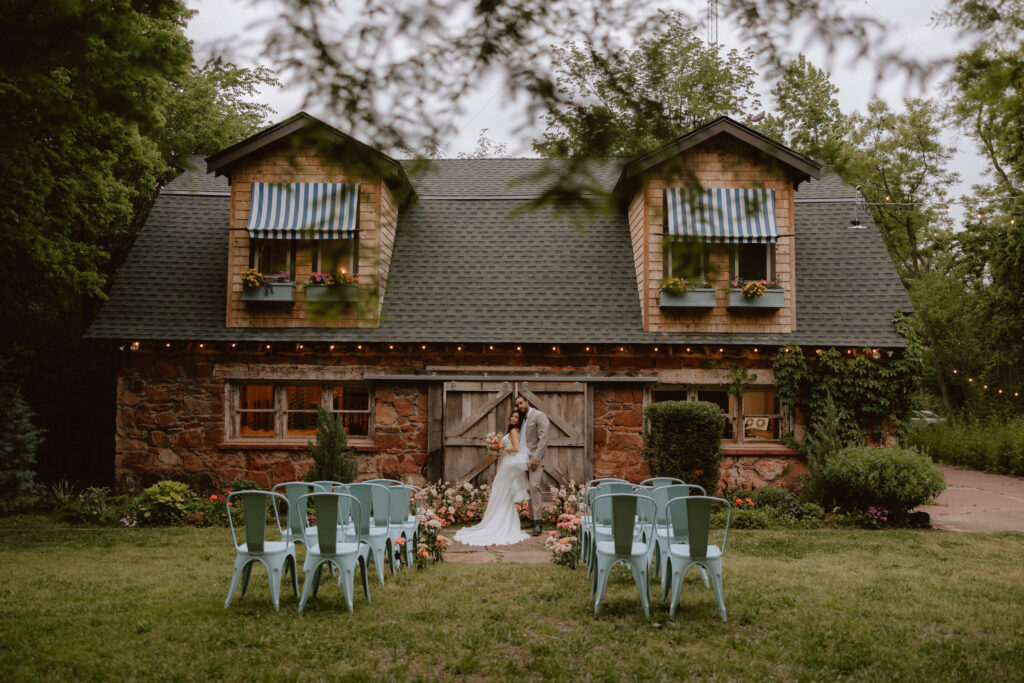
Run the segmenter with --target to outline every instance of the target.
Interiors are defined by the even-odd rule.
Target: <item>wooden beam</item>
[[[486,416],[502,401],[506,398],[511,395],[511,389],[499,391],[496,395],[491,397],[488,401],[477,409],[451,432],[452,436],[458,436],[463,434],[467,431],[474,425]]]
[[[444,399],[442,386],[437,383],[431,383],[428,388],[428,423],[426,472],[428,481],[436,481],[442,478],[443,474],[444,446],[443,441],[443,421]]]
[[[494,455],[488,455],[480,461],[477,464],[469,473],[463,476],[456,478],[456,481],[470,481],[480,474],[492,464],[495,462],[496,458]]]
[[[549,407],[530,390],[522,387],[518,390],[529,402],[531,405],[547,415],[552,424],[554,424],[571,438],[582,439],[582,435],[579,431],[569,424],[559,415],[551,411]]]

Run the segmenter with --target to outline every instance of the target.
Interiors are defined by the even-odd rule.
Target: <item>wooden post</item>
[[[429,383],[428,396],[428,424],[426,476],[429,482],[436,482],[442,477],[444,452],[443,431],[443,420],[444,394],[442,384],[438,382]]]

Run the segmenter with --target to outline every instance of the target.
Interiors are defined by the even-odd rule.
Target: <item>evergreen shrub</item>
[[[358,474],[358,462],[352,450],[347,449],[347,436],[340,418],[321,407],[318,408],[316,443],[308,442],[315,465],[306,475],[307,481],[339,481],[345,483],[353,482]]]
[[[644,433],[644,455],[648,463],[651,476],[678,477],[687,483],[701,485],[710,493],[716,491],[719,485],[722,454],[721,442],[726,420],[725,416],[717,405],[707,402],[679,401],[666,401],[650,404],[644,411],[645,420]]]
[[[836,507],[846,511],[863,513],[871,507],[884,508],[889,514],[898,518],[906,516],[909,511],[934,498],[945,488],[945,480],[929,457],[913,449],[893,447],[850,446],[822,462],[817,475],[823,502],[827,508]]]
[[[45,431],[34,424],[35,414],[17,391],[4,390],[0,392],[0,404],[3,408],[0,412],[0,495],[6,500],[12,500],[32,492],[36,469],[36,453],[42,442]]]

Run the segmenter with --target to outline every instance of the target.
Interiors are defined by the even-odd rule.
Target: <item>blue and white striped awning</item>
[[[358,225],[359,199],[359,185],[339,183],[252,183],[252,202],[247,228],[250,237],[264,239],[339,239],[353,237]]]
[[[731,243],[773,243],[777,240],[778,234],[775,212],[774,191],[754,188],[716,188],[700,190],[690,190],[682,188],[666,188],[665,192],[666,234],[697,238],[708,242]]]

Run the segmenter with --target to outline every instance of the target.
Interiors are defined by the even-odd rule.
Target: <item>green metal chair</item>
[[[590,532],[592,524],[592,518],[589,500],[593,492],[599,485],[607,483],[614,483],[629,484],[630,482],[617,478],[597,478],[587,482],[580,491],[579,499],[581,523],[580,532],[580,547],[581,559],[588,568],[588,576],[590,569]]]
[[[286,497],[288,505],[286,539],[296,543],[304,543],[305,531],[308,523],[306,509],[299,506],[299,498],[307,494],[325,490],[320,485],[309,482],[286,482],[275,485],[272,489],[273,492],[280,493]]]
[[[593,558],[594,566],[592,589],[595,599],[593,613],[597,616],[605,593],[611,568],[618,563],[623,563],[630,567],[639,593],[645,616],[650,617],[649,581],[648,570],[653,534],[648,535],[647,541],[638,540],[637,525],[654,524],[655,504],[652,498],[634,493],[613,493],[594,497],[593,502],[595,511],[608,509],[610,524],[610,540],[603,540],[595,534]]]
[[[414,547],[416,541],[418,522],[415,515],[410,515],[410,501],[414,499],[415,494],[414,487],[401,485],[388,488],[390,509],[389,522],[389,534],[394,552],[405,556],[406,566],[412,566]],[[398,539],[404,539],[400,545]],[[396,565],[401,568],[401,561]]]
[[[685,508],[685,519],[687,543],[674,543],[670,544],[665,573],[669,579],[668,583],[663,582],[663,600],[671,587],[670,616],[674,614],[685,575],[690,566],[700,566],[708,572],[723,622],[727,621],[724,601],[722,579],[722,557],[725,550],[733,506],[725,499],[703,496],[684,496],[669,500],[667,504],[667,523],[671,527],[683,517],[678,508]],[[729,510],[721,545],[709,545],[710,529],[710,518],[713,505],[721,503]],[[679,534],[670,527],[667,535],[673,539]]]
[[[643,480],[638,486],[656,488],[676,484],[680,485],[685,483],[683,480],[672,477],[654,477]]]
[[[264,565],[268,572],[271,599],[275,610],[279,610],[281,584],[285,575],[291,570],[293,591],[298,596],[295,547],[294,543],[286,538],[286,532],[281,526],[277,504],[288,500],[282,494],[264,491],[248,490],[229,493],[226,500],[229,525],[236,551],[236,556],[225,608],[230,605],[240,581],[243,596],[247,589],[253,564],[258,562]],[[232,510],[235,501],[241,501],[244,514],[245,541],[240,544],[234,525]],[[282,541],[267,541],[267,504],[273,509],[278,532]]]
[[[324,567],[336,567],[339,571],[338,583],[342,585],[348,611],[353,612],[354,572],[358,563],[366,601],[370,601],[367,573],[367,563],[369,548],[366,544],[358,541],[344,542],[339,530],[346,526],[347,521],[340,512],[343,507],[359,515],[360,505],[358,499],[346,493],[315,492],[301,496],[298,502],[304,510],[309,503],[313,505],[318,526],[305,528],[306,562],[306,576],[298,609],[302,613],[310,597],[316,597]],[[347,499],[345,507],[341,505],[342,499]]]
[[[685,507],[681,507],[676,510],[677,518],[671,526],[667,523],[667,502],[674,498],[695,495],[706,495],[704,488],[698,485],[678,484],[672,484],[651,489],[650,495],[656,502],[656,525],[652,559],[654,564],[653,578],[662,577],[662,587],[665,588],[664,567],[667,561],[669,544],[674,543],[687,543],[687,538],[686,516]],[[675,535],[671,539],[668,535],[670,528]],[[706,572],[701,572],[707,586]]]
[[[588,503],[590,510],[589,519],[590,523],[586,535],[581,534],[581,549],[583,553],[583,559],[588,569],[588,574],[594,570],[594,549],[597,542],[610,539],[611,530],[611,510],[610,505],[606,500],[598,504],[597,499],[608,494],[627,493],[635,493],[635,485],[621,480],[605,481],[593,487],[585,489],[585,499]]]
[[[353,509],[354,530],[357,541],[368,543],[380,584],[384,584],[384,566],[386,562],[394,576],[395,568],[392,544],[389,533],[390,497],[387,487],[378,484],[356,483],[348,485],[349,491],[360,503],[360,510]]]

